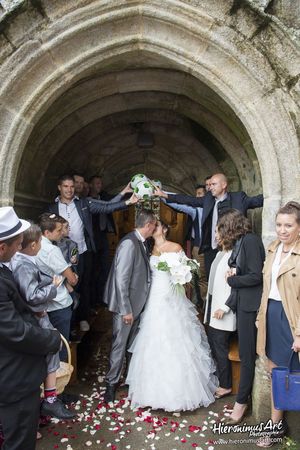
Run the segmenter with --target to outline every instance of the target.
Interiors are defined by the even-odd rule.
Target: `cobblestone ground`
[[[148,409],[132,411],[126,397],[126,387],[120,387],[117,394],[117,401],[108,408],[103,404],[102,397],[105,388],[103,380],[107,366],[110,341],[110,315],[101,309],[90,332],[79,347],[79,363],[81,367],[78,384],[68,387],[67,392],[80,394],[80,400],[73,407],[78,415],[77,420],[65,422],[54,420],[41,429],[43,438],[37,443],[37,450],[61,449],[68,450],[95,449],[126,450],[186,450],[190,449],[203,450],[234,449],[239,450],[258,449],[254,442],[257,438],[249,436],[249,433],[235,433],[218,435],[212,431],[212,427],[224,423],[229,408],[233,405],[234,395],[217,401],[208,408],[200,408],[193,412],[176,413],[172,414]],[[289,421],[293,437],[300,442],[300,432],[296,415]],[[255,424],[250,415],[245,418],[246,425]],[[283,447],[277,443],[273,448],[277,450]],[[300,449],[300,444],[293,449]]]

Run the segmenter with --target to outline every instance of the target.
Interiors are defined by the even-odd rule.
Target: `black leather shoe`
[[[107,384],[106,389],[106,391],[104,395],[104,402],[107,403],[114,402],[115,398],[116,385],[111,385]]]
[[[76,414],[67,409],[61,400],[57,398],[53,403],[50,403],[45,400],[44,399],[41,405],[41,415],[54,417],[60,419],[71,419],[77,416],[76,415]]]
[[[58,397],[65,405],[68,405],[72,403],[75,403],[80,400],[80,396],[75,394],[71,394],[63,392],[64,393],[59,394]]]
[[[73,290],[73,291],[69,293],[73,301],[72,308],[73,311],[75,311],[78,307],[80,303],[80,296],[77,292]]]
[[[78,331],[77,333],[77,330],[72,330],[70,333],[70,342],[73,343],[81,343],[81,337]]]

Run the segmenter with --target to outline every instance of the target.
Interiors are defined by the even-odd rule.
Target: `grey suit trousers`
[[[110,356],[110,367],[108,372],[106,376],[106,381],[108,385],[113,385],[119,382],[121,375],[124,359],[126,352],[131,345],[138,331],[138,327],[140,319],[140,315],[135,319],[132,325],[126,324],[123,321],[123,316],[114,312],[113,317],[113,327],[112,346]]]

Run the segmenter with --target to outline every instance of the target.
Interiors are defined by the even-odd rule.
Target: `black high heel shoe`
[[[288,427],[287,423],[284,419],[282,422],[282,428],[279,430],[271,432],[268,434],[259,438],[257,442],[256,443],[257,447],[264,448],[268,448],[272,447],[275,443],[278,443],[278,438],[282,438],[286,435],[288,431]]]

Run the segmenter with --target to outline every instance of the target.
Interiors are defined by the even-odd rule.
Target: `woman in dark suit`
[[[229,306],[236,311],[237,319],[237,328],[239,343],[239,355],[241,362],[240,380],[238,392],[233,410],[227,424],[236,424],[242,421],[247,409],[249,397],[251,393],[255,371],[256,349],[256,340],[257,332],[255,324],[256,317],[260,304],[262,293],[262,269],[265,256],[265,252],[261,238],[252,232],[250,222],[242,213],[234,209],[232,209],[221,216],[218,222],[218,230],[220,241],[228,248],[232,248],[232,254],[228,262],[228,264],[231,268],[227,274],[227,282],[232,289],[231,300]]]

